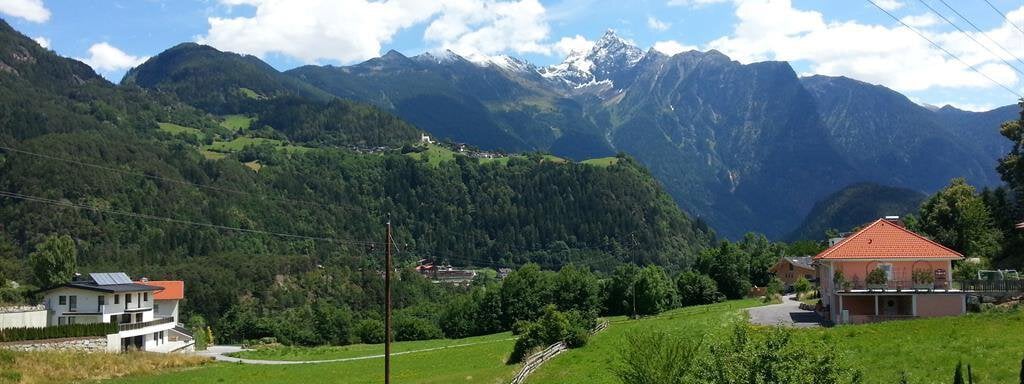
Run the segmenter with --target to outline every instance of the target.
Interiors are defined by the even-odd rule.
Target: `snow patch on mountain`
[[[562,63],[538,69],[539,73],[546,78],[561,82],[571,87],[576,88],[610,80],[616,74],[634,67],[645,57],[644,51],[617,35],[614,30],[608,30],[594,45],[589,52],[572,51]]]

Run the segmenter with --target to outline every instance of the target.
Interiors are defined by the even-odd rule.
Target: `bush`
[[[565,340],[566,344],[568,348],[579,348],[585,346],[589,341],[590,333],[589,329],[579,326],[571,327]]]
[[[700,351],[699,343],[665,333],[637,333],[628,337],[626,345],[621,349],[619,355],[622,363],[612,369],[622,383],[637,384],[679,384],[692,382],[692,372],[696,367],[695,363]]]
[[[688,271],[681,274],[677,279],[677,288],[682,306],[687,306],[709,304],[724,301],[725,297],[718,290],[717,283],[709,276],[693,271]]]
[[[921,269],[923,270],[914,270],[912,273],[912,282],[919,284],[930,284],[934,282],[934,275],[931,270],[927,270]]]
[[[355,329],[355,336],[358,337],[361,343],[370,344],[377,344],[384,343],[385,327],[382,321],[370,319],[366,319],[357,323]]]
[[[400,315],[395,317],[394,324],[395,340],[400,341],[426,340],[431,339],[439,339],[444,337],[444,336],[437,324],[428,320],[408,315]]]
[[[880,268],[876,268],[867,274],[865,282],[870,285],[882,285],[886,284],[887,280],[887,276],[884,270]]]
[[[76,324],[55,326],[40,328],[9,328],[0,330],[0,342],[48,339],[78,337],[103,336],[119,332],[117,324],[111,323],[95,323],[93,324]]]

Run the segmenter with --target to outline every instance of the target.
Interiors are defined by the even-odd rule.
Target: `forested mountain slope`
[[[220,119],[179,103],[167,93],[109,84],[80,63],[56,56],[3,24],[0,58],[8,70],[0,71],[0,93],[12,98],[30,92],[37,97],[11,108],[0,109],[0,121],[30,120],[23,125],[6,125],[0,143],[6,147],[0,161],[0,278],[23,281],[30,275],[25,259],[47,236],[69,234],[76,244],[80,271],[116,270],[156,278],[181,278],[189,288],[186,308],[214,321],[231,308],[242,304],[272,310],[294,308],[316,302],[376,313],[380,303],[380,271],[384,215],[391,213],[400,266],[422,258],[488,267],[513,266],[532,260],[553,268],[570,261],[605,270],[625,260],[673,266],[687,265],[714,237],[704,223],[688,218],[644,168],[626,156],[603,166],[554,161],[537,154],[487,162],[463,156],[437,163],[393,151],[365,155],[329,146],[296,150],[281,146],[250,146],[219,158],[200,151],[200,144],[160,131],[157,124],[169,121],[193,127],[216,126]],[[398,282],[397,307],[423,302],[432,291],[411,281]],[[387,113],[347,115],[359,123]]]
[[[850,231],[854,228],[889,215],[902,216],[916,213],[927,196],[920,192],[903,188],[890,187],[872,183],[858,183],[844,188],[828,196],[817,203],[798,228],[787,238],[792,241],[801,240],[826,241],[826,231],[833,230],[841,232]]]

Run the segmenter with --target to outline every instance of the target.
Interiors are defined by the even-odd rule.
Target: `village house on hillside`
[[[812,257],[808,256],[800,257],[782,257],[768,270],[782,281],[787,290],[791,289],[797,280],[801,278],[805,278],[809,281],[815,281],[817,273],[812,263]]]
[[[184,298],[184,284],[180,281],[132,281],[125,273],[93,273],[86,276],[78,276],[71,282],[44,290],[42,304],[27,309],[19,322],[6,321],[0,325],[0,329],[11,328],[42,328],[81,324],[109,323],[116,324],[116,332],[106,335],[106,351],[113,352],[132,350],[142,350],[156,352],[170,352],[190,349],[194,343],[191,336],[178,323],[178,301]]]
[[[813,258],[819,279],[822,304],[827,308],[831,321],[837,324],[859,323],[902,318],[959,315],[966,312],[966,293],[954,287],[951,280],[952,261],[964,259],[961,254],[904,228],[898,220],[880,219],[845,238]]]

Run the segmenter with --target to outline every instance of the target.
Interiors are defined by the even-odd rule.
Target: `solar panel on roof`
[[[107,285],[116,284],[114,280],[109,273],[90,273],[90,278],[94,281],[99,285]]]
[[[132,280],[130,279],[128,275],[122,272],[116,273],[109,273],[110,276],[116,284],[133,284]]]

